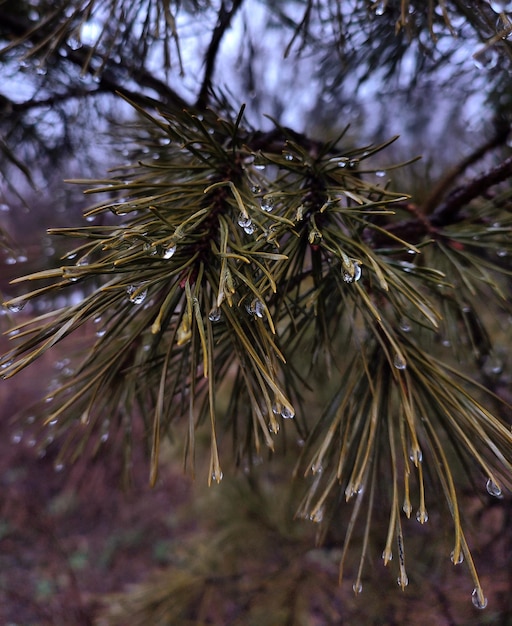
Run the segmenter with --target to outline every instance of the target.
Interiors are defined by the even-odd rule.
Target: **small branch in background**
[[[458,187],[451,192],[443,203],[439,205],[431,215],[430,222],[435,226],[441,226],[456,221],[459,211],[473,199],[484,194],[491,187],[503,181],[512,176],[512,157],[509,157],[497,166],[475,178],[467,184]]]
[[[205,55],[205,72],[197,100],[195,105],[199,109],[203,109],[207,107],[209,93],[211,89],[212,80],[218,51],[223,37],[225,33],[229,28],[236,13],[243,3],[243,0],[234,0],[230,10],[226,9],[225,2],[222,3],[219,11],[217,25],[213,31],[211,40]]]
[[[510,129],[507,123],[506,127],[499,125],[495,133],[491,139],[475,150],[471,153],[453,168],[439,181],[422,206],[422,214],[427,215],[434,213],[441,200],[453,185],[458,177],[462,175],[466,169],[479,160],[484,157],[486,153],[493,149],[502,145],[506,142]]]

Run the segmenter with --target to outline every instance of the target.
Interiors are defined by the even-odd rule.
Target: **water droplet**
[[[54,470],[57,472],[61,472],[64,468],[64,464],[61,462],[57,462],[54,466]]]
[[[10,207],[6,204],[2,203],[0,203],[0,212],[8,212],[10,211]]]
[[[47,424],[51,427],[55,427],[53,426],[57,425],[58,421],[57,419],[53,419]]]
[[[509,0],[489,0],[489,4],[492,10],[497,13],[508,12],[512,12],[512,2]]]
[[[289,161],[293,161],[294,159],[293,155],[292,155],[288,153],[286,153],[285,156],[285,160]]]
[[[490,354],[492,355],[488,355],[483,366],[484,373],[488,376],[496,376],[500,375],[503,371],[503,363],[501,359],[495,355]]]
[[[102,328],[103,329],[100,329],[96,332],[96,336],[99,337],[103,337],[106,333],[106,329]]]
[[[258,185],[254,185],[251,187],[251,191],[253,194],[257,194],[261,193],[261,187],[257,186]]]
[[[376,176],[379,177],[385,177],[386,175],[386,171],[382,170],[377,170],[375,173]]]
[[[361,278],[362,272],[360,264],[356,261],[353,261],[350,267],[343,263],[342,268],[342,274],[343,280],[347,283],[357,282]]]
[[[244,213],[240,213],[237,224],[244,229],[252,225],[252,221],[250,217],[247,215],[242,214]]]
[[[488,603],[487,599],[483,594],[483,589],[475,588],[472,593],[472,602],[475,607],[479,609],[485,609]]]
[[[397,579],[397,583],[400,587],[404,588],[405,587],[409,584],[408,576],[404,573],[402,573]]]
[[[381,2],[377,2],[375,6],[375,13],[377,16],[381,16],[384,14],[386,7],[386,2],[384,1],[379,1]]]
[[[462,550],[459,550],[458,560],[455,560],[455,555],[454,551],[451,552],[450,557],[451,560],[453,564],[457,565],[462,563],[464,559],[464,556]]]
[[[7,307],[11,312],[16,313],[21,311],[24,307],[26,303],[22,301],[20,302],[14,303],[7,305]]]
[[[404,500],[403,509],[404,512],[408,518],[409,518],[412,512],[412,506],[409,500]]]
[[[312,512],[310,516],[310,520],[315,523],[321,523],[323,520],[324,516],[324,512],[323,507],[320,507]]]
[[[103,443],[107,441],[109,437],[109,433],[108,432],[104,432],[101,436],[100,439]]]
[[[382,558],[384,561],[386,563],[392,560],[393,558],[393,554],[391,550],[389,550],[385,549],[382,554]]]
[[[243,228],[244,232],[249,235],[252,235],[255,231],[255,227],[252,223],[247,226]]]
[[[134,285],[130,285],[126,290],[129,297],[130,302],[137,305],[142,303],[146,299],[147,295],[147,289],[142,290]]]
[[[221,317],[221,309],[217,307],[213,307],[210,311],[208,315],[208,319],[213,323],[220,321]]]
[[[416,518],[419,523],[423,524],[427,522],[428,520],[428,512],[423,508],[424,509],[419,509],[416,514]]]
[[[86,221],[90,223],[95,221],[96,220],[96,216],[94,215],[88,215],[85,217]]]
[[[295,414],[293,407],[289,406],[284,406],[281,411],[281,415],[283,419],[289,419],[294,418]]]
[[[172,245],[165,249],[164,250],[162,255],[164,259],[169,259],[175,254],[176,250],[176,245]]]
[[[507,256],[508,255],[508,251],[505,249],[498,249],[496,252],[497,256],[501,258],[503,258]]]
[[[409,457],[412,462],[417,466],[418,464],[422,462],[423,458],[421,449],[411,449],[409,452]]]
[[[401,370],[405,370],[407,366],[407,365],[406,361],[402,355],[397,353],[394,357],[393,364],[395,368]]]
[[[259,299],[254,299],[251,303],[251,304],[246,307],[248,312],[252,315],[253,315],[259,318],[263,318],[264,314],[265,306]]]
[[[272,212],[274,208],[274,201],[272,198],[266,197],[262,199],[261,205],[261,209],[266,212]]]
[[[17,431],[13,433],[11,437],[11,443],[15,444],[19,444],[22,441],[23,437],[23,432],[21,431]]]
[[[356,581],[352,586],[353,590],[356,595],[362,593],[363,587],[361,581]]]
[[[400,329],[404,332],[410,332],[411,330],[411,326],[408,319],[406,318],[402,318],[399,323],[399,325]]]
[[[489,478],[486,484],[486,488],[488,493],[492,496],[498,498],[502,498],[502,491],[499,485],[494,482],[491,478]]]
[[[16,264],[17,261],[15,257],[11,256],[7,256],[4,261],[6,265],[12,265]]]
[[[318,463],[314,463],[311,467],[311,470],[313,474],[319,474],[323,472],[323,467],[322,465]]]
[[[256,164],[255,163],[254,168],[261,171],[265,169],[265,164]]]
[[[499,59],[499,55],[496,49],[488,47],[483,49],[476,52],[473,56],[473,61],[476,68],[482,70],[489,70],[494,68],[497,66]]]
[[[223,472],[221,471],[220,470],[218,474],[214,471],[212,473],[212,480],[218,483],[223,480]]]
[[[143,250],[152,256],[159,254],[160,250],[159,251],[159,246],[155,245],[153,245],[150,243],[144,243],[143,248]]]

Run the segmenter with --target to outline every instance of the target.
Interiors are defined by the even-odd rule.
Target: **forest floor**
[[[50,445],[43,456],[36,448],[32,420],[24,407],[45,394],[58,356],[53,354],[9,381],[0,381],[0,624],[4,626],[110,626],[104,611],[111,593],[125,592],[135,584],[145,582],[151,574],[168,570],[184,543],[202,540],[211,524],[190,514],[196,486],[177,461],[167,463],[155,488],[148,488],[148,462],[140,450],[134,450],[131,487],[123,491],[118,464],[108,461],[109,456],[55,471],[57,446]],[[293,622],[269,618],[258,622],[253,610],[251,620],[244,621],[244,608],[239,605],[240,586],[215,596],[214,602],[231,606],[204,612],[201,618],[191,616],[168,621],[169,626],[191,624],[244,624],[317,626],[343,624],[466,626],[470,624],[512,625],[511,501],[485,499],[467,503],[475,530],[472,544],[477,546],[475,557],[489,601],[489,608],[481,612],[473,608],[470,597],[472,586],[467,570],[460,573],[446,558],[442,567],[431,555],[432,536],[422,531],[416,536],[416,553],[425,554],[428,566],[417,568],[404,595],[399,591],[392,573],[380,565],[370,568],[369,593],[356,598],[349,583],[340,591],[337,579],[337,566],[325,561],[314,545],[300,553],[303,542],[284,555],[283,541],[273,535],[275,543],[253,557],[279,560],[286,572],[281,578],[312,596],[309,600],[299,599],[307,617]],[[273,596],[272,589],[264,589],[267,569],[272,570],[273,584],[278,585],[279,575],[277,564],[264,561],[256,574],[262,581],[254,595],[247,591],[252,569],[244,562],[245,578],[240,575],[248,605]],[[131,625],[140,621],[127,619],[111,623]],[[445,540],[450,542],[451,531],[446,529]]]

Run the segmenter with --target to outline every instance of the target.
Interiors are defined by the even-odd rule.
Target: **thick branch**
[[[421,208],[423,214],[428,215],[433,213],[441,200],[453,185],[457,178],[463,174],[466,169],[481,159],[491,150],[505,144],[510,130],[508,124],[504,127],[498,126],[494,135],[490,140],[479,147],[462,160],[456,166],[446,173],[436,185],[433,190],[429,195]]]
[[[473,199],[484,194],[489,188],[503,181],[512,176],[512,157],[509,157],[499,165],[475,178],[467,184],[458,187],[449,194],[444,203],[440,204],[431,216],[431,223],[435,226],[441,226],[455,221],[459,211]]]

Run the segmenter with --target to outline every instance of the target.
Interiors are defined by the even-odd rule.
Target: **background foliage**
[[[473,605],[482,609],[487,603],[468,544],[462,501],[467,490],[500,498],[511,488],[510,378],[507,367],[510,326],[511,191],[509,2],[411,2],[191,2],[63,0],[60,4],[0,2],[4,91],[1,97],[3,207],[20,206],[5,227],[18,235],[21,221],[38,212],[28,189],[53,183],[56,167],[97,200],[84,209],[84,221],[67,210],[83,203],[59,192],[49,211],[51,240],[41,242],[50,257],[7,287],[4,309],[21,317],[9,327],[10,346],[0,361],[4,378],[11,378],[81,328],[90,336],[89,349],[71,359],[37,408],[40,450],[58,438],[57,470],[83,457],[104,455],[107,440],[129,482],[132,454],[141,446],[147,454],[150,484],[157,484],[166,438],[183,450],[184,465],[212,483],[243,469],[254,496],[267,479],[254,469],[269,455],[286,454],[279,489],[285,485],[296,517],[318,524],[317,541],[339,549],[339,579],[349,572],[357,596],[381,555],[403,590],[409,581],[404,535],[413,534],[409,517],[421,523],[451,519],[451,560],[464,565],[473,581]],[[172,574],[135,595],[145,620],[162,608],[161,624],[174,614],[186,616],[206,580],[201,576],[181,581]],[[29,255],[15,250],[5,234],[5,265],[13,266]],[[214,570],[219,548],[209,542]]]

